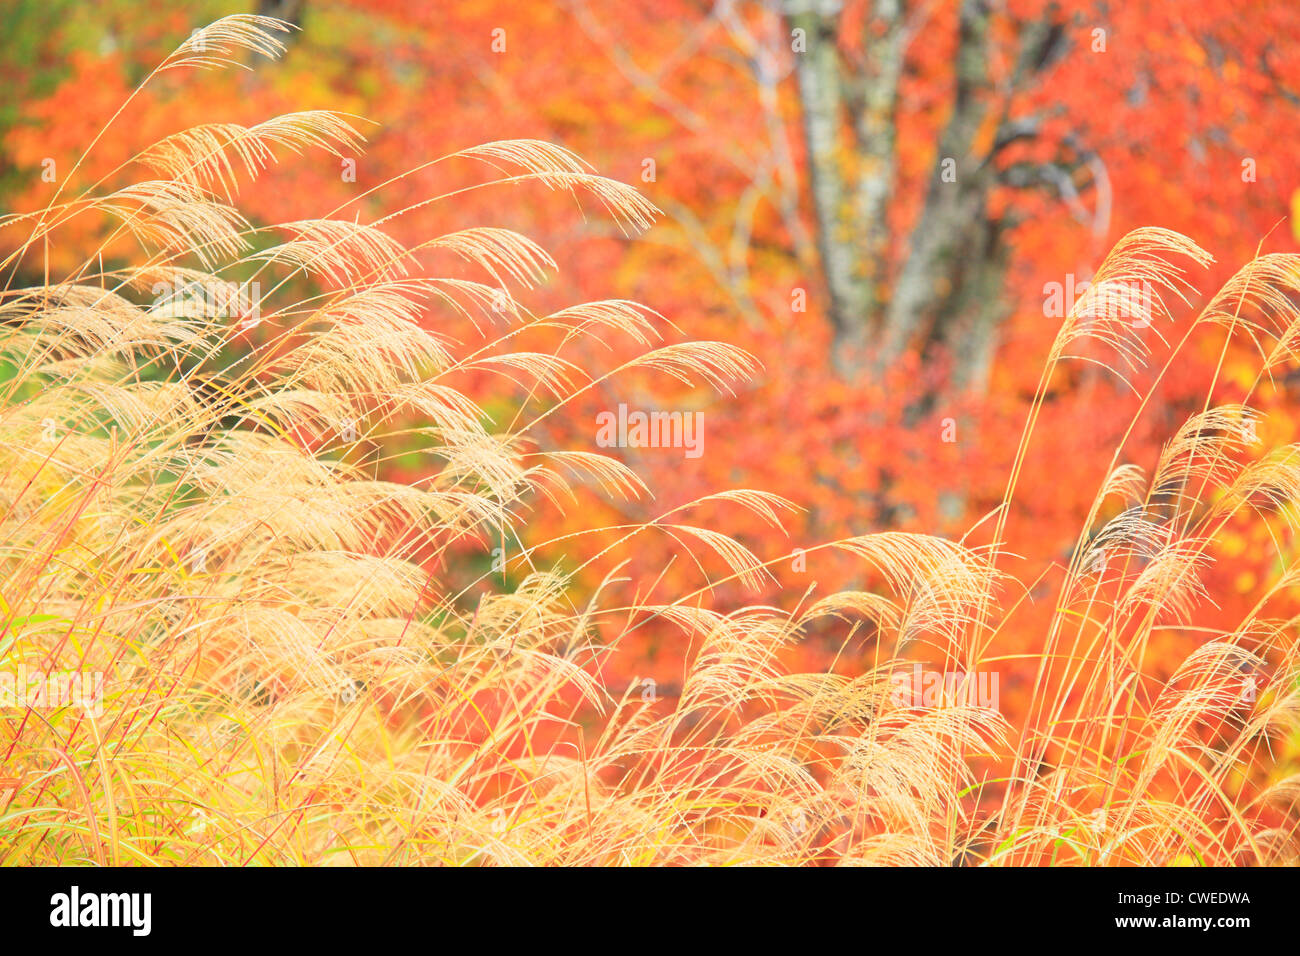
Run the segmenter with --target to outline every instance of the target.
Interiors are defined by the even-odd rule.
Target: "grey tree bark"
[[[994,354],[997,330],[1005,312],[1000,295],[1006,270],[1005,223],[990,215],[989,196],[999,182],[1028,186],[1044,185],[1051,178],[1042,170],[1009,178],[997,169],[996,155],[1012,142],[1037,134],[1037,117],[1010,115],[1011,96],[1036,80],[1061,52],[1064,32],[1055,18],[1020,25],[1016,65],[1007,87],[994,89],[990,71],[992,0],[962,0],[956,25],[957,41],[950,114],[939,135],[922,209],[899,261],[892,261],[887,212],[898,191],[896,132],[900,82],[904,72],[908,45],[920,24],[908,0],[875,0],[858,39],[842,36],[843,4],[835,0],[783,0],[783,12],[796,42],[795,67],[817,234],[816,245],[827,289],[829,315],[835,334],[836,366],[847,375],[860,374],[869,350],[877,371],[911,348],[947,347],[954,360],[954,386],[982,389]],[[987,135],[990,122],[996,124],[991,141]]]

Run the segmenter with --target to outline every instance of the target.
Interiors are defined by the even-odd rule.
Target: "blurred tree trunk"
[[[302,23],[301,19],[306,4],[305,0],[259,0],[257,7],[257,14],[265,16],[274,17],[288,22],[300,27]]]
[[[1007,256],[1003,239],[1008,223],[992,216],[988,196],[1000,179],[995,156],[1010,143],[1036,134],[1037,118],[1010,116],[1010,97],[1030,83],[1061,53],[1064,31],[1055,18],[1018,25],[1018,57],[1008,87],[994,90],[990,70],[992,0],[960,0],[950,113],[939,136],[921,214],[905,242],[892,245],[886,213],[897,193],[896,126],[900,84],[908,44],[926,11],[909,23],[909,0],[873,0],[858,39],[842,35],[842,0],[783,0],[782,8],[791,32],[816,228],[816,245],[828,291],[828,311],[835,335],[836,364],[844,374],[857,374],[869,348],[879,368],[908,350],[947,347],[954,361],[954,386],[982,389],[995,348],[997,327],[1005,314],[1001,296]],[[1015,185],[1041,186],[1053,179],[1045,171],[1021,172]],[[891,247],[907,250],[892,262]]]

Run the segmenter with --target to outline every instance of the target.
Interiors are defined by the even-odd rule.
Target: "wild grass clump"
[[[949,697],[922,707],[899,696],[894,674],[919,653],[937,670],[978,672],[1007,665],[1000,644],[1025,603],[1025,588],[1002,569],[1002,532],[1033,425],[1032,416],[990,547],[885,531],[822,545],[860,560],[882,588],[809,595],[795,607],[715,607],[716,580],[666,603],[615,567],[595,593],[575,587],[575,574],[603,560],[570,538],[566,566],[541,566],[518,531],[528,508],[582,484],[621,498],[646,495],[639,477],[611,456],[541,447],[535,425],[612,375],[642,369],[727,390],[756,369],[753,358],[724,342],[656,345],[660,317],[628,301],[595,302],[536,317],[515,297],[555,263],[529,239],[504,229],[469,228],[409,249],[343,207],[323,218],[256,230],[232,205],[242,184],[289,151],[354,152],[363,140],[349,116],[312,111],[254,125],[205,124],[144,148],[123,172],[150,178],[55,195],[43,211],[1,220],[7,282],[0,309],[0,665],[3,672],[101,676],[102,707],[29,702],[0,711],[0,861],[9,864],[924,864],[1295,863],[1298,782],[1276,750],[1297,727],[1297,618],[1278,612],[1300,575],[1288,549],[1300,483],[1297,448],[1244,457],[1248,403],[1207,406],[1171,439],[1151,476],[1117,456],[1068,567],[1056,570],[1059,598],[1033,663],[1033,712],[1014,727],[995,708]],[[1188,239],[1149,229],[1121,242],[1063,327],[1034,410],[1067,352],[1094,342],[1140,362],[1144,339],[1096,300],[1137,280],[1159,288],[1154,314],[1185,289],[1177,260],[1208,260]],[[1192,323],[1222,325],[1265,346],[1265,372],[1289,360],[1299,324],[1296,256],[1252,261]],[[529,183],[594,201],[629,230],[649,225],[654,206],[552,144],[512,140],[461,151],[499,183]],[[1272,523],[1280,570],[1250,614],[1227,632],[1205,633],[1194,625],[1217,535],[1239,521]],[[599,664],[650,625],[681,629],[692,641],[680,690],[668,700],[637,684],[613,692]],[[688,523],[690,506],[614,532],[622,543],[662,533],[728,567],[729,580],[760,589],[772,564],[723,533]],[[221,66],[280,50],[278,20],[227,17],[189,40],[157,70]],[[786,672],[782,651],[827,617],[871,636],[872,656],[854,674]],[[71,219],[89,214],[113,221],[108,241],[134,237],[138,263],[106,266],[101,247],[73,275],[49,277],[47,250]],[[489,370],[545,402],[501,426],[457,382]],[[561,354],[573,339],[623,336],[646,351],[616,368],[590,373]],[[400,439],[428,464],[425,480],[404,485],[377,478],[370,450]],[[460,555],[501,542],[517,584],[456,578]],[[1168,678],[1153,674],[1147,654],[1153,635],[1174,631],[1187,647],[1184,664]],[[509,329],[472,350],[437,332],[439,314]],[[777,528],[787,501],[754,490],[705,498],[745,509]],[[451,251],[482,269],[483,281],[425,275],[423,249]],[[520,332],[552,334],[549,352],[515,349]]]

